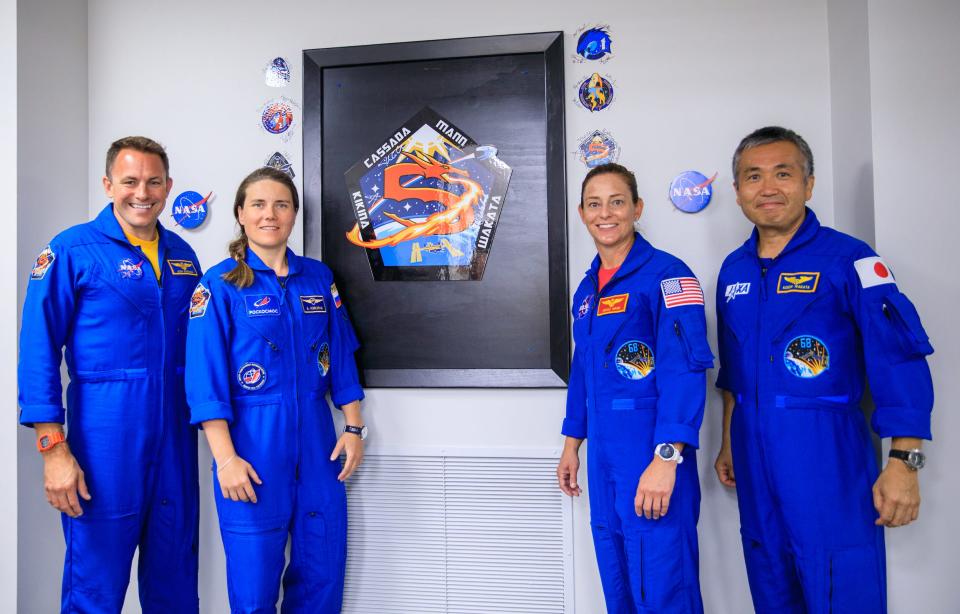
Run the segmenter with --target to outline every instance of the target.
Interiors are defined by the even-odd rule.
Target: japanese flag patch
[[[202,283],[199,283],[192,294],[189,311],[189,315],[190,319],[204,317],[211,295],[208,289],[204,287]]]
[[[854,262],[854,265],[861,283],[861,286],[865,289],[879,285],[896,283],[892,272],[880,257],[870,257],[860,259]]]
[[[37,257],[34,267],[32,269],[30,277],[31,280],[39,280],[43,279],[47,271],[52,265],[55,259],[55,256],[48,244]]]

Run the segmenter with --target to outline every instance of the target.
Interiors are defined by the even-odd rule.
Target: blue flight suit
[[[755,608],[761,614],[877,613],[886,611],[883,529],[877,525],[871,490],[878,475],[874,451],[859,404],[867,375],[876,407],[871,424],[880,437],[931,437],[932,383],[924,356],[933,352],[913,304],[898,290],[892,274],[866,243],[821,225],[809,208],[801,227],[776,259],[759,259],[757,231],[722,263],[717,289],[718,336],[721,365],[716,386],[733,393],[737,403],[732,415],[731,441],[745,559]]]
[[[575,347],[562,432],[566,436],[589,439],[587,459],[592,531],[607,609],[611,614],[690,614],[704,611],[699,587],[697,530],[700,499],[696,457],[706,389],[705,370],[713,366],[713,357],[707,342],[702,290],[688,267],[681,260],[657,249],[636,233],[635,242],[623,264],[601,291],[597,292],[600,261],[598,256],[574,295],[572,312]],[[653,521],[636,515],[634,504],[639,478],[653,458],[657,443],[686,443],[667,515]]]
[[[346,499],[344,485],[336,479],[341,469],[340,460],[328,460],[338,438],[325,396],[329,390],[333,403],[338,407],[363,398],[354,357],[358,344],[328,267],[319,261],[298,256],[287,249],[289,273],[284,282],[249,248],[245,260],[255,273],[253,285],[242,290],[221,278],[237,264],[230,258],[208,270],[193,294],[188,335],[187,394],[193,423],[217,419],[227,420],[237,454],[251,464],[264,483],[255,486],[258,503],[236,502],[222,496],[214,465],[213,487],[227,563],[228,588],[231,610],[236,613],[275,612],[282,572],[284,589],[282,612],[340,613],[346,558]],[[283,574],[288,533],[291,537],[291,562]]]
[[[91,222],[75,226],[57,235],[42,252],[32,271],[24,304],[18,369],[20,422],[25,425],[44,422],[63,423],[67,413],[69,446],[84,473],[92,500],[80,500],[84,513],[78,518],[61,515],[66,544],[62,591],[62,612],[120,612],[135,550],[139,547],[139,591],[143,612],[198,612],[197,571],[198,493],[196,428],[191,426],[182,386],[188,300],[201,272],[195,253],[180,237],[158,225],[161,284],[144,254],[126,240],[110,204]],[[64,346],[68,372],[67,411],[63,408],[60,369]]]

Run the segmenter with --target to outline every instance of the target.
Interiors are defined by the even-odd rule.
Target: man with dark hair
[[[933,352],[914,305],[900,291],[888,265],[863,241],[820,225],[813,211],[805,206],[814,188],[813,155],[807,143],[794,131],[769,126],[744,137],[732,159],[738,205],[756,228],[746,243],[727,257],[720,270],[716,296],[720,363],[717,386],[724,391],[723,441],[715,467],[721,483],[737,488],[745,560],[755,609],[760,613],[880,613],[886,611],[886,583],[883,527],[904,526],[917,518],[920,500],[917,471],[925,464],[920,440],[931,438],[932,383],[925,357]],[[892,437],[890,459],[879,476],[866,422],[859,406],[868,378],[876,407],[870,423],[881,438]]]
[[[107,155],[106,174],[101,181],[111,201],[93,221],[64,230],[43,249],[32,269],[23,312],[18,373],[20,422],[35,429],[38,449],[44,460],[44,485],[49,504],[61,511],[66,547],[60,611],[117,613],[121,610],[135,550],[139,549],[139,592],[143,613],[198,612],[197,571],[198,492],[196,432],[189,424],[182,380],[188,300],[201,272],[195,253],[184,240],[156,223],[172,186],[166,153],[158,143],[143,137],[127,137],[112,144]],[[69,378],[66,411],[63,406],[60,369],[64,347]]]

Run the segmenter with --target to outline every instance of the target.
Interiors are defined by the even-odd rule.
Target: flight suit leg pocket
[[[684,561],[687,549],[684,542],[685,538],[681,526],[664,524],[654,527],[650,530],[640,532],[639,547],[639,570],[635,569],[631,570],[631,576],[639,574],[639,587],[636,579],[632,580],[635,588],[640,590],[634,597],[640,606],[640,611],[661,614],[691,614],[691,602],[687,593],[687,579],[684,574]]]
[[[884,570],[884,554],[882,549],[873,543],[864,545],[832,550],[827,557],[827,593],[823,600],[830,605],[822,610],[834,614],[854,614],[866,612],[879,613],[886,612],[886,604]]]

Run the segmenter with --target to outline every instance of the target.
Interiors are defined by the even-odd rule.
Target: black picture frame
[[[566,205],[563,32],[536,33],[305,50],[303,110],[303,197],[304,253],[330,265],[361,343],[359,359],[365,387],[565,388],[570,366],[570,327]],[[394,127],[427,105],[455,121],[476,139],[493,142],[513,171],[484,278],[476,281],[375,281],[365,251],[344,239],[354,214],[343,174]]]

